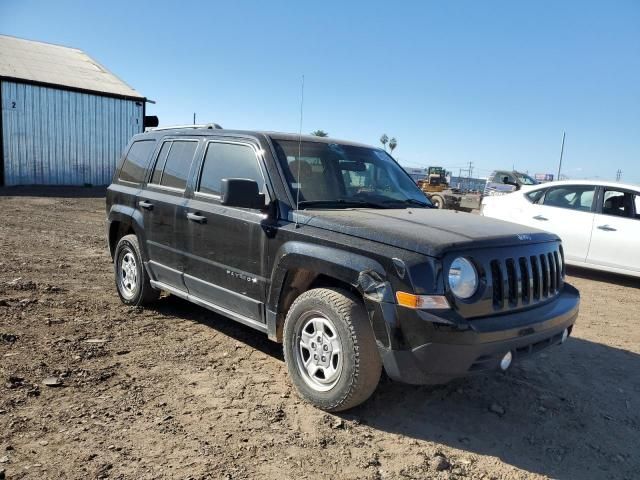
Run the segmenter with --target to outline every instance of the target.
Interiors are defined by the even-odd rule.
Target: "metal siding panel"
[[[136,106],[136,101],[98,96],[13,82],[2,81],[1,85],[2,91],[2,125],[6,185],[34,184],[81,185],[87,183],[102,185],[110,183],[118,159],[131,136],[142,131],[142,104]],[[16,109],[8,108],[16,101]]]

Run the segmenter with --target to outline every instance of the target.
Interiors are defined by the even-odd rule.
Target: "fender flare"
[[[142,258],[144,262],[148,262],[148,253],[146,247],[146,239],[143,221],[142,213],[134,208],[123,205],[113,205],[109,211],[107,223],[107,241],[110,254],[115,250],[115,245],[111,245],[110,241],[111,239],[110,233],[112,224],[115,222],[119,222],[125,224],[130,225],[139,240]]]
[[[328,246],[292,241],[284,244],[278,251],[274,259],[271,281],[271,286],[268,296],[266,308],[267,329],[270,338],[275,339],[277,335],[277,324],[281,298],[287,275],[291,271],[299,268],[336,279],[350,285],[360,292],[367,305],[369,301],[382,302],[393,302],[392,290],[384,268],[378,261],[369,257]]]

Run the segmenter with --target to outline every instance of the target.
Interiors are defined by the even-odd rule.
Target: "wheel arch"
[[[267,327],[269,338],[282,343],[282,330],[285,318],[290,306],[300,294],[313,288],[326,287],[340,288],[350,292],[363,299],[370,293],[372,281],[378,285],[383,283],[389,285],[385,280],[385,271],[381,264],[372,258],[327,246],[316,245],[299,242],[290,242],[282,247],[275,258],[267,304]]]
[[[124,236],[128,234],[135,234],[140,241],[141,254],[145,260],[147,256],[144,248],[142,219],[140,213],[133,208],[121,206],[113,206],[108,216],[108,228],[107,237],[110,256],[113,259],[118,241]]]

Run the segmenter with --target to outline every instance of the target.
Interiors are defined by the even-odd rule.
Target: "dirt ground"
[[[126,308],[118,300],[104,238],[104,201],[100,190],[39,189],[37,198],[28,190],[0,189],[0,470],[8,478],[75,478],[372,479],[471,478],[476,479],[599,478],[625,479],[640,478],[640,281],[571,269],[569,279],[582,293],[581,313],[572,339],[514,367],[507,373],[460,380],[442,387],[415,387],[384,381],[368,403],[342,415],[328,415],[299,400],[288,379],[280,346],[259,333],[171,296],[163,296],[153,309]]]

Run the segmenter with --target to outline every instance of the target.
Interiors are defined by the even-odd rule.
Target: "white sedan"
[[[485,197],[482,201],[481,215],[509,221],[553,232],[562,239],[566,263],[579,266],[640,277],[640,187],[618,183],[589,180],[552,182],[528,187],[506,195]]]

